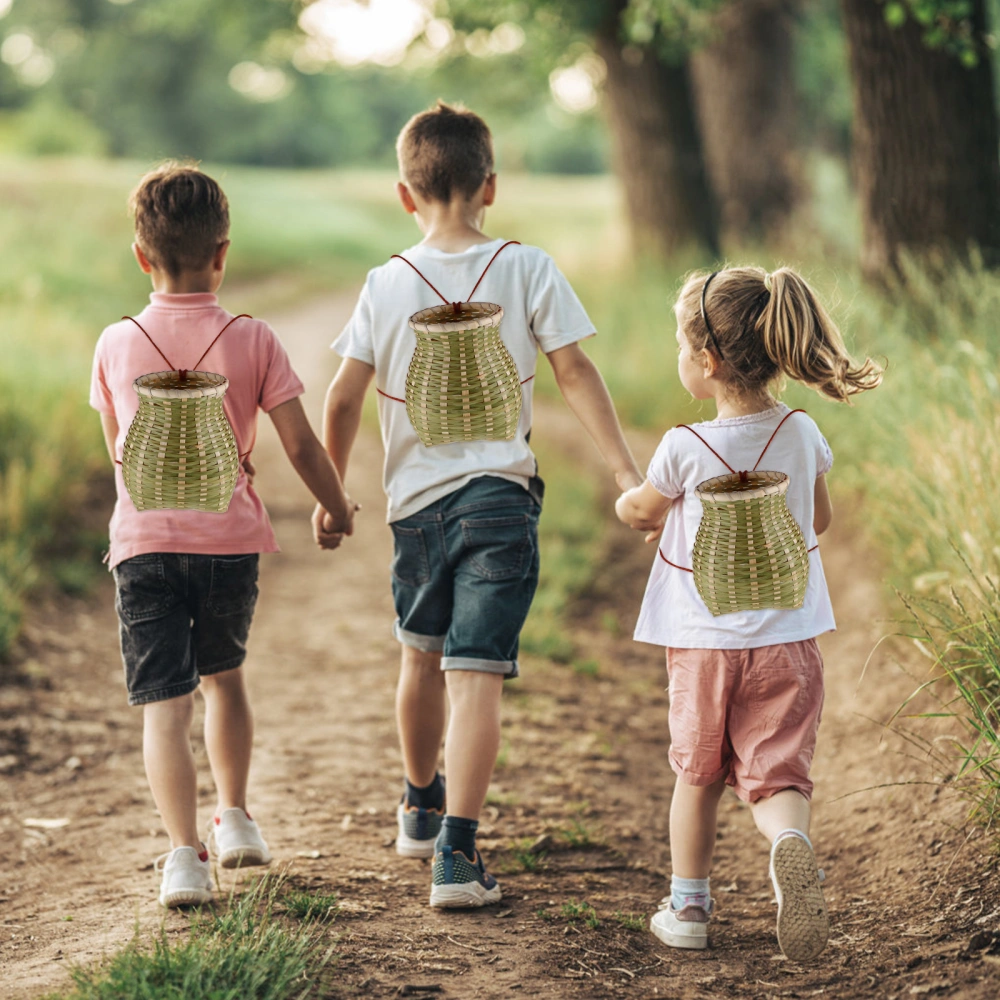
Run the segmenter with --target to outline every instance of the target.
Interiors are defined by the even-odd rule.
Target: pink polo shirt
[[[158,552],[229,555],[279,551],[266,510],[241,469],[228,510],[224,514],[184,510],[137,511],[125,488],[120,465],[116,465],[117,502],[110,523],[110,567],[139,554]],[[264,321],[238,318],[211,349],[199,368],[226,376],[230,383],[223,404],[242,457],[251,451],[255,442],[258,408],[266,412],[302,394],[304,389],[275,333]],[[138,409],[138,397],[131,383],[142,375],[167,369],[164,360],[133,322],[122,321],[105,328],[96,345],[89,404],[99,412],[116,417],[119,427],[114,451],[120,463],[125,436]],[[169,294],[153,292],[149,304],[136,318],[173,366],[192,367],[233,315],[220,307],[214,294]]]

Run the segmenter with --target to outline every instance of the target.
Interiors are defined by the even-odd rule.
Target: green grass
[[[597,929],[600,925],[600,920],[594,907],[585,901],[579,901],[575,899],[571,899],[561,905],[560,911],[563,917],[571,924],[581,923],[591,929]]]
[[[125,998],[168,1000],[302,1000],[330,996],[335,952],[319,927],[288,923],[280,914],[287,906],[281,876],[266,878],[217,912],[203,912],[192,916],[190,933],[181,938],[168,934],[164,926],[155,934],[143,934],[138,928],[130,945],[94,965],[71,969],[72,989],[48,995],[47,1000],[121,1000]]]
[[[646,932],[648,928],[648,918],[643,914],[631,912],[615,911],[611,916],[623,929],[634,932]]]

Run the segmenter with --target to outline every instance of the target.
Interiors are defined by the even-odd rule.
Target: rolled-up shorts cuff
[[[683,783],[694,786],[702,787],[710,785],[724,778],[728,779],[732,770],[728,764],[711,773],[707,774],[686,770],[672,758],[668,755],[669,762],[672,769],[677,776]]]
[[[209,676],[241,667],[246,659],[246,652],[216,663],[207,665],[198,664],[198,671],[200,676]]]
[[[153,690],[130,692],[128,696],[128,705],[133,706],[140,706],[181,697],[191,693],[199,687],[199,678],[196,676],[189,681]]]
[[[462,670],[502,675],[506,679],[512,679],[519,676],[519,669],[517,660],[509,661],[493,660],[468,657],[446,656],[442,658],[441,670]]]
[[[752,805],[764,799],[769,798],[782,791],[793,790],[799,792],[808,802],[812,800],[814,785],[811,779],[797,783],[783,782],[774,783],[773,786],[759,785],[752,785],[746,788],[742,783],[734,784],[733,789],[737,797],[742,801]]]
[[[435,636],[420,634],[403,629],[397,619],[393,626],[393,635],[401,644],[426,653],[439,653],[443,651],[445,643],[446,635]]]

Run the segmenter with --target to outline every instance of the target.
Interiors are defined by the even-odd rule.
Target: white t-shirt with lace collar
[[[729,471],[701,440],[682,427],[671,429],[662,439],[646,473],[651,484],[666,497],[674,498],[652,567],[634,635],[637,641],[677,648],[746,649],[813,638],[836,627],[813,524],[815,479],[832,468],[833,453],[813,419],[801,412],[791,416],[778,431],[758,468],[787,473],[790,481],[786,497],[790,511],[800,527],[810,552],[810,572],[804,604],[800,609],[766,609],[713,616],[696,590],[693,574],[677,567],[691,568],[693,546],[702,515],[702,506],[694,491],[701,482]],[[790,410],[785,404],[759,413],[690,425],[735,469],[752,469],[772,434]]]

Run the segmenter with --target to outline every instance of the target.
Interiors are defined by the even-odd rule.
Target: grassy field
[[[904,295],[878,292],[860,283],[853,262],[857,225],[842,171],[821,162],[814,171],[815,205],[803,214],[777,256],[765,248],[733,253],[732,262],[788,263],[802,270],[831,306],[856,353],[888,358],[886,385],[848,409],[794,386],[787,401],[807,408],[825,431],[838,458],[831,479],[838,505],[850,516],[893,585],[916,596],[914,629],[940,670],[963,682],[940,688],[945,711],[971,704],[973,721],[965,768],[987,777],[1000,752],[995,733],[1000,686],[997,578],[1000,513],[993,487],[1000,469],[996,316],[1000,300],[1000,278],[974,268],[934,284],[914,272]],[[75,518],[88,478],[106,467],[95,416],[86,405],[92,347],[103,325],[144,304],[149,286],[130,258],[125,196],[143,169],[138,163],[0,160],[4,265],[0,273],[0,335],[6,360],[0,374],[0,657],[16,635],[21,597],[39,579],[79,587],[97,562],[100,537],[80,537]],[[671,306],[685,270],[708,262],[689,257],[661,267],[628,263],[617,188],[609,178],[501,178],[499,204],[490,214],[488,231],[544,246],[573,280],[601,335],[586,348],[602,367],[625,422],[660,431],[683,419],[706,419],[712,413],[692,405],[677,382]],[[357,283],[368,267],[416,241],[419,233],[394,202],[392,174],[381,172],[283,172],[210,167],[229,192],[234,222],[228,293],[249,309]],[[550,484],[549,515],[542,520],[545,574],[525,647],[568,663],[576,654],[559,630],[560,614],[587,583],[600,554],[603,530],[598,497],[559,455],[541,455]],[[537,391],[556,392],[543,364]]]

